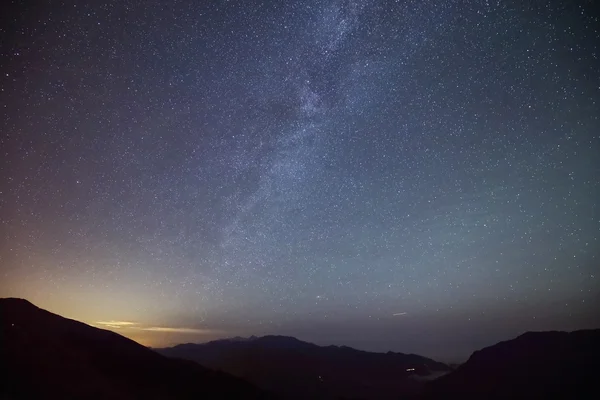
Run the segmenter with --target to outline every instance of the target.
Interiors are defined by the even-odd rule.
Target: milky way
[[[289,334],[320,343],[346,344],[368,349],[418,352],[433,356],[461,358],[476,348],[527,330],[599,327],[599,303],[600,96],[599,23],[590,2],[541,2],[535,6],[518,1],[321,1],[285,2],[210,1],[78,2],[14,5],[2,23],[0,223],[0,296],[25,297],[58,313],[113,328],[144,327],[128,335],[149,344],[208,340],[216,337],[272,333]]]

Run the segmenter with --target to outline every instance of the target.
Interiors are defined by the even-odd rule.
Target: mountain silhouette
[[[216,398],[265,399],[274,398],[271,392],[289,399],[390,399],[407,398],[429,400],[448,399],[529,399],[534,398],[593,399],[600,398],[600,386],[595,382],[600,373],[600,330],[586,330],[571,332],[530,332],[513,339],[474,352],[467,362],[452,371],[444,364],[414,354],[365,352],[343,346],[320,346],[287,336],[238,337],[201,344],[184,344],[169,348],[152,350],[113,332],[97,328],[44,311],[23,299],[0,299],[0,399],[183,399]],[[425,383],[424,378],[446,374],[431,382]]]
[[[0,299],[0,398],[13,399],[59,398],[64,399],[160,399],[241,398],[260,399],[273,397],[249,383],[225,373],[210,370],[190,361],[167,358],[146,347],[113,332],[92,327],[80,322],[64,318],[39,308],[25,300],[12,298]]]
[[[473,353],[469,360],[454,371],[428,384],[425,398],[432,399],[452,398],[461,399],[531,399],[535,398],[570,399],[600,399],[600,386],[597,381],[600,374],[600,330],[583,330],[571,332],[528,332],[512,340],[501,342]]]
[[[219,340],[203,344],[184,344],[169,348],[157,349],[161,354],[195,361],[206,367],[221,370],[243,378],[256,385],[290,399],[370,398],[385,399],[395,399],[402,395],[416,395],[423,383],[411,377],[418,375],[428,375],[433,372],[446,372],[450,370],[446,365],[427,358],[411,354],[366,352],[343,346],[320,346],[302,341],[293,337],[279,336],[265,336],[245,339],[239,338]]]

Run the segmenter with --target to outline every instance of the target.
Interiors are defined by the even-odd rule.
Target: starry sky
[[[1,23],[0,91],[0,296],[23,297],[52,312],[118,331],[146,345],[160,346],[240,335],[285,334],[322,344],[344,344],[367,350],[413,352],[444,360],[467,358],[471,351],[529,330],[600,328],[600,160],[600,24],[590,1],[398,1],[372,0],[242,1],[125,1],[10,1]]]

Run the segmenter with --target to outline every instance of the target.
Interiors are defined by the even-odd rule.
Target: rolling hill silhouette
[[[193,362],[168,358],[113,332],[92,327],[45,311],[22,299],[7,298],[0,300],[0,398],[15,399],[55,398],[66,399],[162,399],[243,398],[260,399],[272,397],[249,383],[222,372],[211,371]]]
[[[582,330],[571,332],[528,332],[512,340],[501,342],[473,353],[469,360],[454,371],[430,383],[427,388],[425,397],[429,399],[455,398],[460,399],[540,399],[544,398],[561,399],[600,399],[600,385],[597,380],[600,375],[600,330]]]
[[[433,372],[446,372],[451,369],[446,365],[418,355],[395,353],[377,353],[362,351],[347,347],[329,346],[324,347],[301,341],[293,337],[279,336],[265,336],[258,338],[235,338],[231,340],[219,340],[203,344],[185,344],[163,349],[157,349],[161,354],[195,361],[206,367],[224,371],[243,378],[259,386],[291,399],[346,398],[360,398],[395,399],[402,395],[415,395],[423,383],[410,378],[415,375],[428,375]]]

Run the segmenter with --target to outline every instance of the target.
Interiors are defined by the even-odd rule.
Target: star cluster
[[[430,356],[463,357],[476,347],[531,329],[573,329],[597,326],[600,285],[598,281],[600,172],[600,102],[599,22],[589,2],[317,0],[299,1],[128,1],[14,3],[2,22],[0,179],[0,295],[24,297],[68,316],[115,327],[145,325],[156,335],[138,339],[154,345],[246,334],[283,333],[322,343],[347,344],[369,349],[419,352]]]

